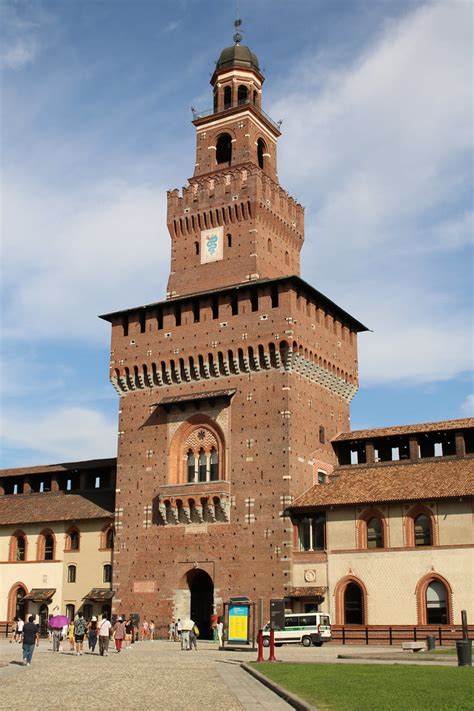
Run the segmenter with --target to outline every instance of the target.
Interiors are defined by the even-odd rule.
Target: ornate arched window
[[[261,169],[265,168],[264,167],[265,160],[266,146],[264,140],[260,137],[257,142],[257,152],[258,164]]]
[[[248,101],[248,88],[244,85],[239,85],[238,90],[238,103],[239,105],[246,104]]]
[[[199,449],[198,466],[198,481],[202,482],[207,480],[207,459],[206,454],[203,448]]]
[[[217,164],[229,163],[230,165],[232,158],[232,141],[231,137],[228,133],[224,133],[219,135],[216,145],[216,160]]]
[[[364,607],[363,592],[360,586],[354,582],[350,582],[346,587],[344,593],[344,624],[364,624]]]
[[[377,549],[389,546],[389,529],[387,520],[381,511],[375,508],[365,511],[357,521],[357,531],[358,547],[361,549]]]
[[[431,572],[422,578],[418,583],[416,587],[417,623],[420,625],[434,624],[438,625],[445,624],[452,624],[452,589],[448,581],[444,577],[437,573]]]
[[[9,556],[9,560],[13,562],[21,562],[27,560],[27,538],[23,531],[20,530],[15,532],[11,537],[10,542]]]
[[[225,451],[223,435],[221,430],[217,423],[204,415],[195,415],[182,424],[172,440],[169,456],[170,467],[169,472],[169,483],[176,484],[195,484],[226,479],[223,459]]]
[[[194,452],[190,449],[187,454],[187,479],[188,483],[195,482],[195,457]]]
[[[405,542],[408,547],[416,547],[433,546],[438,544],[438,537],[436,520],[432,512],[426,505],[418,504],[409,510],[404,520],[405,534]]]

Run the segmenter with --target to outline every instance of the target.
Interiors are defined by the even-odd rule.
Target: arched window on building
[[[244,85],[239,85],[238,90],[238,105],[246,104],[248,101],[248,88]]]
[[[375,517],[371,517],[367,522],[367,548],[383,548],[384,546],[383,533],[382,524],[379,518]]]
[[[74,565],[69,565],[67,571],[67,582],[70,583],[75,583],[76,581],[76,566]]]
[[[198,478],[199,482],[204,482],[207,478],[207,460],[206,453],[202,447],[199,452],[198,465]]]
[[[210,480],[213,481],[218,480],[218,454],[216,448],[212,446],[210,454]]]
[[[364,617],[364,607],[363,592],[359,585],[354,582],[350,582],[346,587],[344,593],[344,624],[365,624]]]
[[[260,137],[257,142],[257,150],[258,164],[261,169],[265,168],[264,167],[265,161],[266,146],[264,140]]]
[[[230,109],[232,105],[232,89],[229,85],[224,88],[224,109]]]
[[[106,536],[106,546],[104,546],[108,549],[113,549],[114,547],[114,530],[111,526],[107,531]]]
[[[10,561],[22,562],[27,560],[27,538],[23,531],[19,530],[14,533],[11,537],[10,541],[9,558]]]
[[[298,544],[299,551],[316,551],[325,549],[326,527],[326,516],[325,512],[315,512],[314,514],[297,519],[295,522],[297,528]]]
[[[189,450],[187,454],[187,479],[188,483],[195,482],[195,457],[193,451]]]
[[[414,542],[415,546],[431,546],[433,541],[431,522],[429,518],[424,514],[419,514],[414,520]]]
[[[217,164],[222,164],[226,163],[230,164],[232,159],[232,141],[231,137],[228,133],[224,133],[219,135],[216,144],[216,160]]]
[[[55,559],[55,539],[52,531],[46,530],[40,533],[38,537],[37,548],[37,560],[49,561]]]
[[[426,597],[425,601],[426,607],[426,624],[449,624],[448,607],[448,596],[447,591],[443,583],[438,580],[434,580],[426,587]]]
[[[66,550],[75,550],[73,551],[79,550],[80,546],[80,534],[77,528],[71,528],[66,535]]]
[[[112,565],[110,564],[105,564],[103,567],[103,582],[106,583],[111,583],[112,581]]]

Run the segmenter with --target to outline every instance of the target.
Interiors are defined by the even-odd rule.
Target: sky
[[[10,467],[116,456],[118,398],[108,380],[110,326],[97,315],[164,299],[169,268],[170,242],[166,227],[166,190],[185,185],[194,165],[195,138],[190,106],[203,110],[212,107],[210,77],[221,49],[232,44],[236,0],[0,0],[1,124],[1,286],[0,467]],[[263,109],[283,124],[278,151],[279,183],[306,208],[301,276],[372,330],[359,336],[360,389],[351,406],[351,429],[474,416],[472,301],[473,170],[472,3],[468,0],[239,0],[244,42],[257,54],[265,75]]]

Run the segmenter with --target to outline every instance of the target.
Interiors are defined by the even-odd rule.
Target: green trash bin
[[[468,639],[464,639],[460,640],[456,640],[456,647],[458,663],[458,666],[472,666],[472,640]]]
[[[435,650],[435,646],[436,638],[433,636],[428,636],[426,637],[427,647],[427,651],[431,651]]]

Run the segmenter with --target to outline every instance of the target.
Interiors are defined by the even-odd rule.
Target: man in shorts
[[[107,656],[108,654],[109,641],[110,637],[111,624],[109,620],[107,619],[107,615],[104,613],[101,620],[99,624],[98,641],[99,639],[99,651],[101,656]]]
[[[76,656],[81,656],[83,652],[83,644],[84,638],[87,628],[87,623],[83,616],[83,613],[80,611],[74,623],[74,632],[75,642]]]

